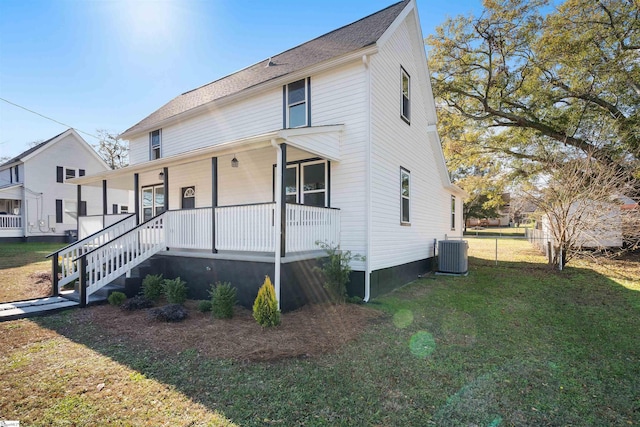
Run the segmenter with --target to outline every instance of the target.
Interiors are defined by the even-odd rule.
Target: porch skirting
[[[251,309],[259,288],[263,284],[266,274],[273,280],[275,273],[275,264],[273,259],[269,260],[265,257],[255,256],[249,260],[231,259],[223,259],[219,257],[200,257],[159,254],[152,258],[152,266],[156,274],[161,273],[167,278],[179,277],[186,282],[189,290],[188,297],[192,299],[209,299],[209,292],[211,284],[218,282],[229,282],[236,288],[239,305]],[[281,267],[281,299],[280,304],[282,312],[292,311],[306,304],[327,301],[327,294],[323,287],[322,276],[313,268],[319,265],[319,261],[315,258],[284,262]]]
[[[28,242],[45,243],[65,243],[67,238],[65,235],[42,235],[38,236],[18,237],[0,237],[0,243],[24,243]]]
[[[375,270],[371,272],[370,283],[371,299],[380,296],[408,283],[418,279],[418,275],[432,271],[434,264],[434,257],[424,259],[415,261],[404,264],[383,269]]]

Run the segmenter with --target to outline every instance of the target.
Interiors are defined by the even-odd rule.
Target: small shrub
[[[346,302],[352,304],[363,304],[363,302],[364,302],[362,298],[358,296],[350,296],[352,297],[347,297]]]
[[[337,303],[344,303],[347,295],[346,286],[350,279],[351,267],[350,265],[352,260],[364,261],[365,257],[357,254],[352,256],[351,251],[344,251],[340,250],[339,246],[335,246],[322,242],[315,242],[326,252],[326,257],[321,258],[322,265],[320,268],[316,267],[315,270],[322,272],[325,280],[324,287],[327,291],[332,302]]]
[[[181,280],[180,277],[178,277],[172,280],[167,278],[164,282],[164,293],[168,303],[171,304],[182,304],[186,301],[187,293],[186,282]]]
[[[122,309],[131,311],[134,310],[144,309],[148,308],[153,307],[153,301],[149,299],[142,295],[137,295],[132,298],[125,301],[121,306]]]
[[[188,315],[187,309],[179,304],[170,304],[165,306],[157,308],[154,308],[148,311],[148,317],[153,320],[163,321],[168,322],[179,322],[185,319]]]
[[[142,286],[142,293],[147,299],[155,301],[161,297],[163,293],[164,280],[162,274],[154,275],[149,274],[143,279]]]
[[[120,306],[126,299],[126,295],[124,293],[120,292],[114,292],[109,295],[108,300],[109,304],[116,306]]]
[[[232,318],[234,305],[237,303],[237,291],[235,287],[232,287],[230,283],[226,282],[222,283],[218,281],[216,284],[211,286],[210,292],[212,307],[211,307],[213,316],[217,318]]]
[[[210,312],[212,309],[212,302],[209,300],[200,300],[197,307],[198,311],[203,313]]]
[[[258,293],[253,305],[253,316],[258,323],[264,327],[280,325],[280,313],[278,309],[278,304],[275,293],[275,289],[270,280],[269,276],[266,276],[263,284]]]

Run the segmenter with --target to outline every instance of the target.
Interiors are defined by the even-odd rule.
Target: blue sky
[[[212,81],[391,5],[395,0],[325,0],[313,2],[296,1],[220,0],[0,0],[0,97],[90,134],[96,134],[96,129],[122,132],[179,94]],[[55,123],[0,100],[0,156],[14,156],[25,150],[30,142],[47,139],[65,130],[67,126]],[[481,9],[481,0],[417,0],[418,8],[425,38],[448,17],[472,12]],[[96,138],[80,133],[91,144],[96,144]]]

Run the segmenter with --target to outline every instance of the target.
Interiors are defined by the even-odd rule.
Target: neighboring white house
[[[110,242],[102,249],[80,248],[78,254],[86,253],[88,293],[127,271],[143,259],[152,257],[153,268],[167,277],[179,276],[189,283],[191,296],[205,297],[208,286],[218,280],[230,281],[238,288],[240,302],[249,306],[267,273],[273,278],[281,308],[291,309],[313,299],[322,289],[314,267],[318,253],[317,241],[323,241],[364,256],[366,260],[354,262],[349,292],[367,300],[412,280],[431,268],[437,240],[462,233],[462,201],[465,193],[450,182],[436,127],[436,112],[415,0],[399,2],[374,14],[176,97],[120,135],[129,142],[131,166],[72,180],[83,188],[106,181],[109,188],[133,189],[139,225],[136,231],[111,231]],[[101,266],[118,253],[113,271],[97,272]],[[74,267],[69,267],[61,283],[78,277]]]
[[[77,185],[67,183],[70,179],[109,170],[108,166],[86,142],[72,128],[27,150],[19,155],[0,165],[0,240],[10,241],[18,239],[30,241],[64,241],[68,234],[76,234],[78,209],[82,215],[95,215],[103,213],[103,195],[101,190],[88,189],[78,197]],[[108,213],[121,212],[128,209],[134,198],[128,191],[114,189],[109,192],[108,203]]]

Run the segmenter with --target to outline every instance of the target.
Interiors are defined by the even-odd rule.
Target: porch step
[[[125,293],[125,287],[115,283],[112,283],[103,287],[91,295],[89,295],[88,301],[87,305],[93,305],[102,304],[106,303],[111,293],[116,292],[121,292]],[[78,290],[71,291],[64,291],[60,292],[61,296],[69,300],[74,301],[79,303],[80,299],[80,295]]]
[[[47,297],[44,298],[7,303],[0,304],[0,322],[45,315],[79,306],[78,302],[68,300],[62,297]]]

